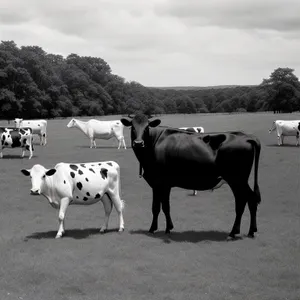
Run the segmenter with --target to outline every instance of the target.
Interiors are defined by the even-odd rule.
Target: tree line
[[[1,41],[0,48],[0,119],[10,119],[20,116],[24,118],[49,118],[75,116],[84,116],[134,113],[139,110],[149,114],[176,113],[242,112],[251,112],[271,110],[275,112],[290,112],[300,110],[300,84],[292,68],[279,68],[273,71],[268,79],[263,79],[261,84],[256,86],[240,86],[213,88],[154,88],[146,87],[136,81],[128,82],[122,77],[113,73],[107,62],[101,58],[70,54],[65,58],[60,55],[46,53],[40,46],[17,46],[14,41]]]

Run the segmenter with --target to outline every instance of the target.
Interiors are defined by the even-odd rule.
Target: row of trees
[[[92,57],[83,57],[76,54],[71,54],[65,58],[60,55],[46,53],[40,46],[23,46],[19,48],[13,41],[2,41],[0,45],[0,118],[10,119],[19,116],[26,118],[48,118],[87,115],[123,114],[143,111],[150,114],[163,113],[229,112],[240,111],[248,111],[252,112],[269,110],[280,111],[292,111],[299,110],[300,104],[300,85],[298,79],[290,68],[280,68],[275,70],[268,79],[264,79],[259,86],[242,86],[219,88],[204,88],[178,89],[148,88],[136,82],[127,82],[121,77],[112,73],[110,66],[102,58]]]

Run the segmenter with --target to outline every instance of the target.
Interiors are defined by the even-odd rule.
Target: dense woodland
[[[19,47],[12,41],[2,41],[0,45],[0,119],[10,119],[20,116],[24,118],[49,118],[75,116],[98,116],[110,114],[126,114],[141,111],[151,114],[170,113],[247,112],[265,111],[270,110],[276,112],[291,112],[300,110],[300,84],[298,79],[290,68],[279,68],[273,71],[268,79],[262,79],[262,83],[257,86],[238,86],[206,88],[150,88],[136,82],[128,82],[118,75],[113,74],[111,68],[103,58],[81,56],[72,53],[65,58],[60,55],[47,53],[39,46],[25,46]]]

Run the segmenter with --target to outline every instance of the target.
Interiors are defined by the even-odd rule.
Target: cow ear
[[[120,120],[122,124],[126,127],[128,127],[132,126],[132,121],[125,118],[121,118]]]
[[[48,176],[52,176],[54,173],[55,175],[56,169],[51,169],[47,171],[46,174]]]
[[[156,126],[160,125],[161,121],[160,119],[156,119],[154,120],[149,122],[149,126],[152,127],[158,127]]]
[[[28,170],[24,169],[22,169],[21,172],[26,176],[30,176],[30,172]]]

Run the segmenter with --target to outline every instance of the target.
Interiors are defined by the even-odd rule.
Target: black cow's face
[[[127,119],[123,118],[121,120],[122,124],[127,127],[131,127],[131,135],[132,147],[135,148],[141,148],[145,147],[145,141],[146,143],[148,136],[149,138],[149,127],[154,127],[158,126],[161,122],[161,120],[157,119],[150,121],[148,117],[146,115],[142,114],[138,114],[133,117],[132,120]]]

